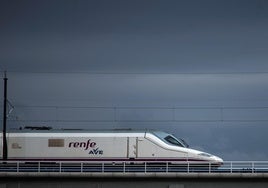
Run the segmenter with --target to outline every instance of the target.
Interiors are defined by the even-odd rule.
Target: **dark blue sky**
[[[194,147],[216,154],[227,160],[267,160],[268,156],[267,144],[268,102],[268,0],[211,0],[159,1],[155,0],[129,1],[66,1],[11,1],[0,1],[0,72],[7,70],[9,79],[9,99],[16,108],[8,121],[10,127],[29,125],[47,125],[56,127],[101,128],[148,128],[165,130],[185,139]]]
[[[268,36],[267,27],[268,2],[264,0],[237,0],[171,1],[144,0],[140,1],[48,1],[29,1],[1,1],[0,13],[1,35],[0,41],[2,67],[11,71],[64,71],[113,72],[177,73],[194,72],[252,72],[267,71],[267,40]]]

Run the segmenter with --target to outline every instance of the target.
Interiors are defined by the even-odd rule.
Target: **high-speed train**
[[[175,162],[207,162],[217,166],[219,166],[224,162],[221,158],[204,152],[188,148],[188,146],[183,140],[179,139],[168,133],[160,131],[151,131],[121,130],[99,131],[71,130],[28,130],[23,129],[6,133],[7,147],[7,160],[41,161],[129,161],[133,162],[150,161],[177,163]],[[1,149],[0,156],[2,157],[3,153]],[[2,139],[3,134],[0,134]]]

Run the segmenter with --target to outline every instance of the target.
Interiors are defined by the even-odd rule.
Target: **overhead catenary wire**
[[[264,114],[268,114],[268,106],[264,106],[242,107],[237,106],[227,107],[167,107],[158,107],[144,106],[140,107],[134,106],[44,106],[40,105],[36,106],[30,106],[16,106],[16,112],[9,119],[9,121],[24,122],[131,122],[141,123],[144,122],[268,122],[268,117]],[[234,110],[240,113],[240,115],[232,115],[228,110]],[[208,110],[213,113],[208,115],[203,116],[203,109],[208,114]],[[250,115],[257,110],[260,115]],[[25,114],[26,109],[26,116],[15,115],[17,114]],[[39,118],[35,118],[36,112]],[[164,116],[158,116],[163,112]],[[143,114],[142,118],[138,114]],[[186,113],[186,117],[182,115]]]
[[[58,110],[65,109],[75,110],[78,109],[85,110],[89,109],[93,110],[101,110],[101,109],[113,111],[113,119],[109,120],[104,120],[98,119],[96,120],[92,119],[86,120],[69,119],[71,120],[57,119],[37,119],[33,118],[29,119],[19,119],[14,120],[11,116],[8,121],[18,121],[38,122],[42,121],[65,122],[112,122],[116,121],[121,122],[267,122],[268,118],[266,119],[238,119],[240,118],[226,119],[223,114],[226,110],[261,110],[266,111],[268,108],[268,106],[100,106],[84,106],[68,105],[64,106],[52,105],[15,105],[17,110],[28,109],[54,109]],[[231,75],[264,74],[268,74],[268,72],[203,72],[175,73],[139,72],[111,72],[77,71],[10,71],[11,73],[36,74],[72,74],[107,75],[114,75],[118,74],[123,75],[133,74],[152,75],[213,75]],[[120,112],[125,110],[153,110],[170,110],[172,114],[171,119],[165,120],[146,120],[140,119],[131,120],[119,119]],[[198,120],[194,119],[184,119],[182,120],[177,118],[175,112],[177,110],[219,110],[219,118],[211,120],[212,119],[202,119]]]
[[[14,73],[33,74],[80,74],[99,75],[136,75],[134,74],[141,75],[240,75],[259,74],[268,74],[268,71],[194,71],[196,72],[191,71],[187,72],[187,71],[176,72],[168,71],[72,71],[54,71],[56,70],[49,71],[29,70],[9,70],[9,73]]]

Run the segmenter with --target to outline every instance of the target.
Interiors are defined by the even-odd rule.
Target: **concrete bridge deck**
[[[150,179],[155,178],[163,179],[168,178],[177,178],[182,179],[180,178],[189,179],[225,179],[267,179],[268,182],[268,173],[142,173],[138,172],[126,173],[111,172],[111,173],[104,172],[106,173],[91,173],[63,172],[44,172],[40,173],[32,172],[0,172],[0,178],[74,178],[118,178],[122,179],[127,178],[141,178],[146,179],[146,178]]]
[[[43,188],[57,188],[61,187],[68,188],[74,187],[81,188],[143,188],[200,188],[247,188],[251,187],[258,188],[268,188],[268,174],[264,173],[253,174],[241,173],[237,173],[233,174],[229,173],[189,173],[191,174],[183,173],[111,173],[75,173],[71,172],[65,173],[50,172],[40,173],[26,172],[22,173],[6,172],[0,172],[0,188],[32,188],[36,187]]]

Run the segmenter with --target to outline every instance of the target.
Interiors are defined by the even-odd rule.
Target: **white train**
[[[129,161],[133,162],[142,161],[163,161],[173,163],[186,161],[208,162],[218,166],[222,164],[223,160],[220,158],[204,152],[188,148],[187,144],[183,140],[175,138],[173,135],[160,131],[144,131],[124,130],[102,131],[93,131],[55,130],[22,130],[14,132],[10,132],[6,134],[7,140],[7,160],[23,160],[32,161],[36,160],[41,161],[95,161]],[[2,157],[2,149],[0,154]]]

